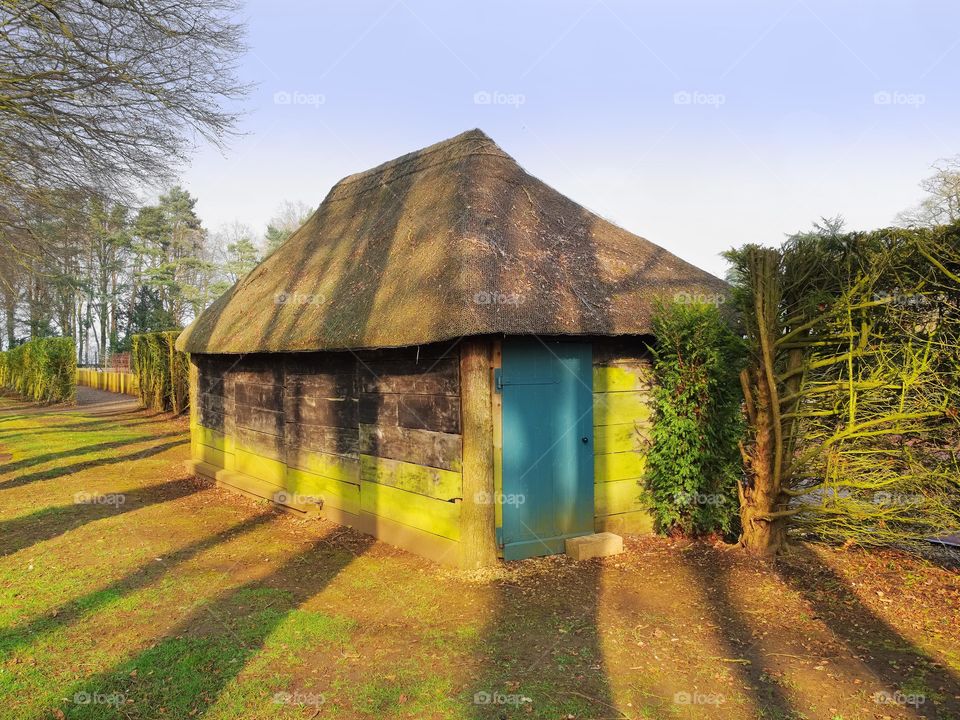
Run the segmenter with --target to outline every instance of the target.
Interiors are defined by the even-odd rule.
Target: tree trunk
[[[126,330],[128,337],[131,332],[131,324],[135,315],[137,299],[137,295],[139,291],[140,271],[140,263],[137,258],[134,263],[131,273],[129,296],[129,300],[127,306]]]
[[[83,323],[84,329],[84,349],[85,363],[90,364],[89,337],[90,330],[93,326],[92,317],[92,297],[88,296],[86,301],[85,314]]]
[[[109,275],[107,270],[102,268],[100,282],[100,296],[98,304],[99,311],[100,340],[100,365],[105,368],[108,355],[109,301],[108,299],[109,289]]]
[[[110,315],[110,347],[111,353],[115,348],[118,340],[117,301],[117,274],[115,269],[111,277],[111,292],[110,307],[109,311]]]
[[[16,299],[11,292],[6,295],[5,312],[5,318],[7,342],[7,348],[8,350],[14,347],[16,343]]]
[[[749,482],[740,483],[738,490],[742,531],[739,543],[752,555],[766,558],[775,557],[786,544],[786,516],[769,517],[784,510],[784,499],[774,478],[775,439],[771,414],[770,394],[762,377],[758,377],[759,373],[754,373],[755,384],[750,382],[750,375],[745,371],[742,377],[745,384],[744,390],[755,433],[752,447],[746,452],[745,461]]]
[[[742,450],[745,466],[744,480],[738,485],[742,531],[739,543],[751,554],[762,557],[773,557],[784,548],[786,541],[786,527],[789,515],[787,497],[782,491],[784,478],[789,473],[791,438],[785,437],[783,416],[781,412],[781,396],[777,376],[777,341],[781,334],[779,307],[781,297],[779,279],[779,252],[767,249],[756,249],[749,262],[750,282],[753,305],[749,320],[753,325],[749,332],[754,348],[751,366],[741,374],[746,410],[753,434],[751,446]]]
[[[488,339],[465,339],[461,345],[460,372],[463,451],[463,475],[461,513],[460,566],[467,570],[496,564],[494,468],[493,443],[491,344]]]
[[[76,345],[78,362],[83,363],[83,339],[81,333],[82,322],[81,311],[81,303],[83,302],[78,299],[75,310],[73,322],[74,324],[74,331],[76,339]]]
[[[782,517],[772,520],[765,518],[771,509],[761,509],[763,505],[768,503],[768,498],[763,498],[755,505],[751,502],[742,504],[740,514],[743,528],[739,544],[750,554],[757,557],[770,559],[777,556],[786,547],[786,520]]]

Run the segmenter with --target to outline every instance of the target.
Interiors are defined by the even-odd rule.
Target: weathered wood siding
[[[194,460],[202,464],[199,469],[236,488],[302,510],[315,512],[438,559],[456,560],[460,503],[462,497],[459,352],[445,353],[438,347],[355,353],[311,353],[277,356],[196,356],[198,401],[192,437]]]
[[[284,443],[287,466],[287,489],[299,495],[322,498],[328,515],[339,522],[357,526],[360,516],[360,484],[358,449],[359,435],[357,359],[349,353],[328,353],[286,357],[284,363],[284,390],[281,403],[284,420]],[[335,515],[330,509],[339,510]]]
[[[459,352],[445,353],[440,347],[371,352],[358,354],[358,398],[361,513],[368,524],[378,518],[423,530],[452,541],[460,541],[459,513],[462,496],[462,444],[460,418]]]
[[[234,382],[229,370],[233,361],[225,358],[198,356],[191,359],[197,368],[197,400],[192,430],[192,453],[194,458],[220,469],[233,470],[235,466]]]
[[[641,498],[651,424],[652,363],[644,345],[639,339],[599,339],[594,342],[593,357],[595,526],[597,530],[625,533],[643,533],[652,531],[652,518]]]

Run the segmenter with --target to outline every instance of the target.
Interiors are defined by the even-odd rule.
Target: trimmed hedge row
[[[161,411],[172,411],[179,414],[186,410],[189,404],[189,355],[175,350],[175,342],[181,331],[170,331],[147,333],[134,335],[132,339],[132,362],[137,384],[140,402],[143,407]]]
[[[72,402],[76,396],[76,378],[77,368],[75,344],[73,338],[39,338],[0,354],[0,384],[13,389],[20,394],[35,401],[47,403]]]

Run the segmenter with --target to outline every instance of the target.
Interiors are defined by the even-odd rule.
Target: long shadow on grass
[[[915,645],[861,601],[845,579],[808,547],[800,546],[776,566],[778,573],[783,580],[806,599],[829,629],[888,687],[881,689],[892,695],[898,691],[908,694],[924,694],[927,701],[918,708],[922,714],[929,713],[932,706],[942,713],[936,717],[960,719],[960,678],[951,670],[935,665],[937,661]]]
[[[123,598],[154,583],[177,566],[187,562],[213,547],[230,541],[274,519],[279,511],[271,511],[247,519],[228,528],[171,552],[102,588],[65,603],[53,610],[31,621],[8,629],[0,630],[0,654],[9,653],[36,642],[46,635],[70,626]]]
[[[744,602],[737,599],[730,566],[731,559],[723,554],[699,547],[685,553],[681,553],[692,577],[697,578],[709,605],[713,620],[720,629],[717,640],[725,646],[727,658],[742,660],[747,663],[722,664],[724,668],[730,670],[737,678],[736,687],[753,687],[753,700],[762,717],[781,718],[791,718],[799,715],[781,687],[765,673],[766,660],[751,630],[751,623],[743,610]],[[719,684],[715,689],[687,689],[693,702],[695,692],[707,695],[723,695],[723,686]]]
[[[132,414],[126,412],[119,415],[130,415],[129,418],[119,417],[113,420],[101,421],[104,416],[99,416],[86,422],[51,425],[42,425],[23,427],[0,428],[0,440],[9,440],[19,437],[68,432],[77,430],[92,433],[104,431],[113,432],[117,429],[136,428],[146,425],[171,422],[174,418],[160,414],[145,416],[136,413]],[[139,420],[144,417],[148,419]]]
[[[180,430],[156,435],[149,435],[71,448],[65,450],[30,456],[20,460],[0,465],[0,474],[5,474],[60,459],[85,455],[106,450],[122,448],[122,447],[150,442],[172,437],[184,437]]]
[[[605,669],[598,625],[598,610],[602,565],[596,561],[584,561],[562,573],[549,563],[540,575],[522,581],[522,586],[500,581],[493,586],[488,623],[479,636],[480,670],[465,700],[469,705],[468,716],[479,719],[521,717],[622,718],[623,714],[616,709]]]
[[[188,444],[190,439],[183,439],[151,447],[144,450],[111,457],[77,462],[72,464],[40,471],[16,477],[0,483],[0,491],[23,486],[36,482],[58,478],[92,468],[145,459],[162,453],[177,446]],[[139,442],[149,442],[148,438]],[[172,434],[180,436],[181,432]]]
[[[159,420],[167,416],[164,412],[150,412],[140,409],[127,409],[109,413],[86,416],[75,414],[71,416],[61,415],[60,420],[74,420],[74,422],[53,423],[47,422],[30,426],[14,428],[0,428],[0,432],[9,432],[13,430],[22,430],[33,431],[42,430],[55,431],[61,429],[79,429],[95,427],[113,427],[117,424],[127,421],[146,419]],[[25,415],[14,418],[18,420],[37,419],[35,415]],[[0,422],[8,420],[7,416],[0,415]]]
[[[78,498],[77,504],[48,507],[30,514],[0,523],[0,557],[12,554],[41,542],[47,541],[91,522],[140,509],[147,506],[175,500],[198,492],[206,486],[191,478],[155,484],[117,495],[87,496]]]
[[[135,657],[125,661],[70,688],[64,696],[71,699],[77,693],[121,693],[128,702],[123,708],[127,717],[155,717],[157,708],[164,708],[166,718],[202,717],[216,701],[223,690],[257,654],[270,634],[293,612],[322,590],[360,554],[374,542],[373,538],[358,536],[349,549],[341,544],[331,545],[323,538],[296,555],[267,577],[229,589],[201,606],[171,629],[155,644]],[[102,708],[91,705],[69,705],[70,718],[100,718]],[[278,686],[267,690],[266,697],[289,688]]]

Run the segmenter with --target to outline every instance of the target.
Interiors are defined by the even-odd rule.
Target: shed
[[[647,346],[657,299],[724,295],[725,283],[655,245],[595,215],[532,176],[482,132],[475,129],[339,181],[307,222],[290,239],[208,308],[183,332],[176,346],[192,356],[192,469],[230,487],[341,523],[435,560],[464,567],[561,552],[566,538],[598,531],[646,532],[652,524],[641,499],[651,380]]]

